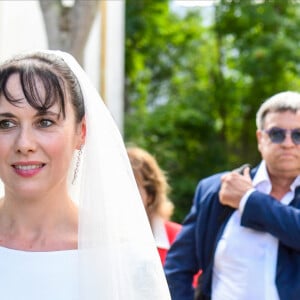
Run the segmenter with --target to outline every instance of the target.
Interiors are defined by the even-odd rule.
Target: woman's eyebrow
[[[37,111],[36,116],[43,116],[47,115],[52,116],[58,118],[60,117],[60,114],[59,113],[48,110],[44,110],[46,111]]]
[[[50,115],[54,117],[59,118],[60,114],[55,112],[49,111],[38,111],[36,114],[37,117],[41,116]],[[4,113],[0,113],[0,117],[5,118],[13,118],[17,116],[9,112],[2,112]]]
[[[4,117],[11,118],[15,117],[15,115],[9,112],[2,112],[4,113],[0,113],[0,117]]]

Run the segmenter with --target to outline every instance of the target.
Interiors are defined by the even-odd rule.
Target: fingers
[[[246,178],[251,180],[250,173],[250,167],[246,167],[243,172],[243,175],[246,177],[248,177]]]
[[[238,208],[240,201],[245,193],[252,188],[252,181],[250,175],[250,169],[248,166],[243,169],[243,171],[239,170],[235,170],[231,172],[224,174],[221,178],[221,187],[219,193],[219,197],[221,204],[228,205],[234,208]]]

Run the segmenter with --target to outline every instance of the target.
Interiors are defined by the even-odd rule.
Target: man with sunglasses
[[[168,282],[173,300],[211,299],[218,300],[300,300],[300,133],[300,93],[287,91],[277,94],[265,101],[258,110],[256,119],[258,148],[262,157],[261,163],[250,171],[247,167],[241,174],[236,171],[217,174],[200,181],[197,187],[192,208],[185,220],[182,229],[168,254],[165,267]],[[195,294],[191,283],[192,275],[202,268],[202,274]]]

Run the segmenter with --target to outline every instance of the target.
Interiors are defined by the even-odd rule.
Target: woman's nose
[[[16,137],[15,146],[16,152],[24,154],[26,154],[30,152],[34,152],[36,149],[36,143],[34,134],[32,129],[27,127],[20,127],[19,130],[18,134]]]

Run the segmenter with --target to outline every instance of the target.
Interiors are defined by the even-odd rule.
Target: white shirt
[[[0,298],[4,300],[83,300],[79,299],[78,270],[78,251],[76,250],[41,252],[33,252],[16,250],[0,247]]]
[[[170,248],[170,244],[165,226],[165,222],[163,218],[158,215],[154,215],[151,220],[152,230],[156,245],[159,248],[168,250]]]
[[[223,234],[217,246],[214,259],[212,289],[212,300],[279,300],[277,289],[275,283],[278,243],[278,239],[268,233],[253,230],[240,225],[242,211],[250,193],[247,193],[242,199],[240,208],[233,213],[225,227]],[[271,183],[266,168],[264,160],[260,165],[256,174],[253,180],[253,184],[256,190],[268,194],[271,192]],[[298,176],[292,184],[288,193],[282,198],[281,203],[286,205],[290,203],[294,197],[295,188],[300,184],[300,177]]]

